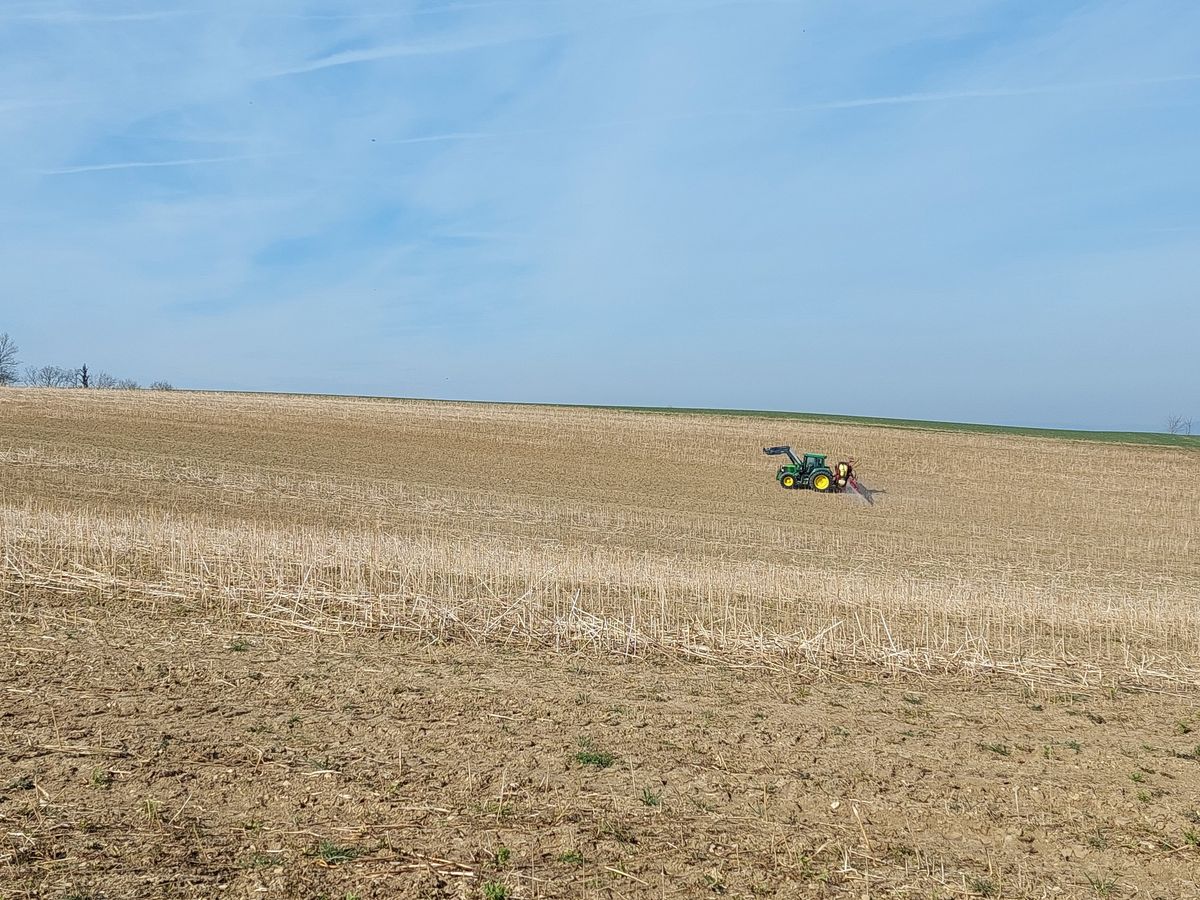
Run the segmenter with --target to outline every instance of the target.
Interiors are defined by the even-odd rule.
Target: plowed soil
[[[121,603],[85,606],[46,597],[7,612],[0,635],[0,745],[2,749],[0,896],[16,898],[237,897],[860,897],[1197,897],[1200,889],[1200,709],[1192,698],[1120,691],[1030,692],[1010,679],[887,681],[655,661],[547,654],[468,644],[433,646],[375,635],[315,636]]]

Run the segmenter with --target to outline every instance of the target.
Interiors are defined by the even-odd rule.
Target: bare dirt
[[[1031,691],[1012,679],[882,679],[711,666],[674,660],[565,655],[486,644],[431,645],[367,633],[321,636],[118,598],[88,605],[54,596],[9,597],[0,620],[0,894],[3,898],[268,897],[388,898],[393,897],[1116,897],[1200,897],[1200,709],[1194,697],[1117,690]]]

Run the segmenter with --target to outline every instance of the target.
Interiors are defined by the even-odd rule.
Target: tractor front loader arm
[[[777,447],[762,448],[765,455],[786,455],[789,459],[792,465],[800,466],[800,462],[790,446],[775,446]]]

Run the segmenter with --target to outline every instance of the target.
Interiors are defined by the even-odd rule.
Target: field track
[[[734,416],[335,398],[5,389],[0,395],[0,737],[6,768],[0,775],[0,897],[488,897],[1200,897],[1200,454],[1194,449]],[[857,458],[864,482],[885,492],[873,508],[844,497],[780,491],[761,446],[780,443]]]

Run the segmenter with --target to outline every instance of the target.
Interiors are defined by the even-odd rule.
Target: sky
[[[1200,5],[1191,0],[1006,1],[980,0],[346,0],[334,4],[262,0],[0,0],[0,322],[30,363],[78,366],[184,387],[570,403],[771,409],[1095,429],[1163,430],[1169,414],[1200,418]]]

